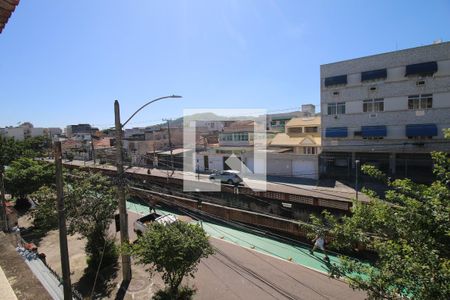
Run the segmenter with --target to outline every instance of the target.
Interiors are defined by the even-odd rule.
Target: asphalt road
[[[198,289],[195,299],[215,299],[219,300],[232,299],[338,299],[365,299],[365,293],[352,290],[345,282],[329,278],[327,275],[275,257],[263,254],[253,250],[238,246],[232,243],[210,237],[211,244],[217,249],[215,254],[201,261],[195,279],[186,279],[186,283]],[[129,211],[130,237],[132,241],[136,237],[132,229],[132,224],[140,215]],[[141,280],[136,275],[133,279]]]

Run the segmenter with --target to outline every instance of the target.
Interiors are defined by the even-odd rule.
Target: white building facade
[[[450,127],[450,42],[425,46],[322,65],[320,69],[321,77],[321,98],[322,138],[323,154],[321,163],[324,174],[343,175],[350,175],[353,171],[355,159],[359,159],[363,163],[371,163],[392,175],[410,177],[422,172],[424,177],[431,173],[431,161],[430,152],[435,151],[450,152],[450,142],[444,139],[442,130]]]

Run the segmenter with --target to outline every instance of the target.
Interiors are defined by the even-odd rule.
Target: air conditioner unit
[[[425,80],[420,80],[416,81],[416,86],[421,86],[425,85]]]
[[[369,118],[376,118],[377,116],[377,114],[375,113],[371,113],[373,114],[369,114]]]

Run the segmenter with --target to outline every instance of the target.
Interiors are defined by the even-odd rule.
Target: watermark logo
[[[244,186],[256,191],[266,191],[266,158],[267,148],[266,125],[266,110],[262,109],[185,109],[183,116],[184,121],[183,128],[183,190],[189,192],[220,192],[222,184],[232,185],[236,188]]]

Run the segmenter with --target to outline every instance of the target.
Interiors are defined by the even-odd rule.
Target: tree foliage
[[[374,192],[368,192],[372,200],[368,203],[354,202],[351,215],[339,219],[325,211],[322,218],[313,217],[313,223],[333,237],[331,244],[338,249],[352,249],[358,245],[363,244],[377,253],[377,257],[373,266],[343,257],[341,265],[335,265],[332,269],[332,275],[341,276],[346,273],[352,287],[368,291],[369,298],[380,299],[411,298],[416,299],[450,299],[450,158],[445,153],[433,153],[435,180],[431,185],[418,184],[408,179],[389,180],[379,171],[371,167],[364,167],[363,171],[378,178],[382,178],[391,188],[385,195],[385,199],[380,199]]]
[[[5,172],[5,180],[6,190],[18,198],[23,199],[28,195],[38,190],[41,186],[50,184],[55,181],[55,170],[54,165],[38,161],[25,157],[21,157],[11,162]]]
[[[36,204],[36,208],[31,211],[31,214],[33,218],[33,223],[35,227],[41,230],[48,230],[56,228],[58,224],[57,204],[56,193],[54,187],[47,186],[43,186],[35,192],[30,195],[30,197]]]
[[[88,268],[95,271],[99,265],[103,267],[113,263],[117,260],[117,255],[113,239],[108,238],[108,230],[117,208],[117,201],[114,188],[109,178],[98,173],[86,172],[75,172],[67,177],[65,188],[65,202],[67,213],[68,230],[69,234],[78,233],[87,239],[87,243],[85,249],[88,256]]]
[[[20,156],[22,152],[22,145],[17,142],[12,138],[8,138],[0,136],[0,167],[3,167],[8,165],[14,160],[20,157]]]
[[[47,156],[48,152],[52,150],[52,145],[51,140],[49,137],[45,136],[37,136],[35,137],[31,137],[27,138],[20,142],[22,149],[22,155],[33,158],[38,157]]]
[[[149,266],[149,270],[152,274],[154,271],[162,273],[162,277],[167,287],[167,293],[175,300],[179,295],[179,287],[184,277],[189,275],[193,278],[201,259],[213,254],[213,249],[209,242],[205,231],[199,226],[178,221],[168,225],[156,223],[152,223],[150,227],[136,243],[130,246],[130,250],[132,255],[137,258],[138,262]]]

